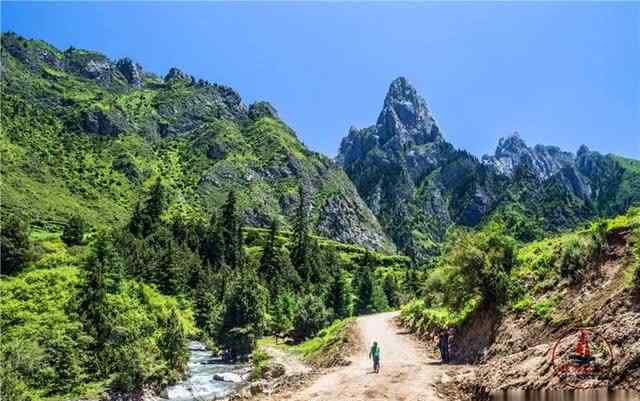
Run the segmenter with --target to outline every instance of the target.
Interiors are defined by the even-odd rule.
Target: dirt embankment
[[[632,389],[640,391],[640,289],[629,286],[627,275],[632,258],[628,242],[629,231],[612,232],[607,239],[608,245],[601,258],[590,265],[580,282],[551,289],[545,296],[558,300],[551,315],[544,319],[537,318],[531,314],[511,312],[501,316],[485,311],[475,316],[452,343],[453,355],[460,361],[474,361],[480,363],[472,370],[459,370],[449,383],[464,384],[465,391],[481,386],[487,390],[561,388],[566,387],[558,378],[552,363],[552,349],[559,340],[564,348],[572,346],[578,342],[577,328],[588,328],[610,346],[613,356],[612,368],[598,380],[593,380],[589,385]]]

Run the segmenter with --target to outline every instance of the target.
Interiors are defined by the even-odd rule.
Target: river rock
[[[236,383],[241,383],[243,378],[239,375],[235,373],[227,372],[223,372],[225,373],[218,373],[214,374],[213,379],[219,381],[229,382]]]
[[[284,375],[286,371],[286,369],[284,365],[280,363],[275,363],[275,362],[267,365],[264,369],[263,375],[265,379],[273,379],[278,378]]]

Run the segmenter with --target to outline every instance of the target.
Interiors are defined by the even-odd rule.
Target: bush
[[[66,244],[70,246],[76,245],[80,245],[83,241],[85,232],[85,222],[80,216],[76,215],[70,218],[66,223],[61,237],[62,241]]]
[[[246,356],[254,350],[256,339],[262,335],[266,325],[266,310],[267,292],[258,281],[254,272],[243,272],[239,279],[234,282],[227,291],[224,298],[224,310],[217,336],[219,345],[227,351],[229,360],[234,360],[241,356]]]
[[[31,257],[31,248],[28,236],[28,225],[16,216],[9,216],[2,224],[0,228],[0,262],[1,273],[10,275],[18,272]]]
[[[329,314],[320,298],[313,295],[306,295],[300,300],[294,316],[293,330],[291,334],[295,340],[300,341],[311,337],[315,335],[328,324]]]

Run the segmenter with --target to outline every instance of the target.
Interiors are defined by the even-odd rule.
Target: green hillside
[[[303,186],[313,211],[313,227],[319,234],[345,242],[389,250],[393,247],[345,174],[330,159],[307,149],[267,102],[259,102],[247,108],[233,89],[196,80],[173,68],[164,79],[143,72],[140,66],[126,59],[114,63],[98,53],[70,48],[62,52],[41,41],[24,39],[14,34],[2,34],[2,129],[1,136],[3,213],[19,213],[40,226],[58,225],[72,214],[78,213],[92,223],[107,225],[125,221],[141,192],[159,175],[173,196],[168,213],[204,214],[220,205],[230,188],[235,190],[247,224],[266,227],[272,217],[279,217],[285,225],[289,223],[298,185]]]

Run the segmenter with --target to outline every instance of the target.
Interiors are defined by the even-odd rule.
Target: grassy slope
[[[11,380],[34,400],[46,399],[51,400],[85,397],[98,398],[107,387],[110,380],[96,381],[89,379],[87,367],[90,362],[90,338],[80,322],[76,311],[80,287],[80,268],[87,251],[85,246],[69,247],[64,245],[57,234],[39,231],[31,233],[37,259],[23,272],[14,278],[3,277],[0,287],[0,325],[2,332],[0,347],[2,358],[3,380]],[[128,352],[131,359],[141,358],[140,362],[149,375],[164,370],[164,362],[159,358],[161,329],[162,322],[168,318],[171,308],[178,311],[187,335],[194,336],[197,332],[190,308],[172,297],[162,295],[152,287],[126,279],[119,294],[109,296],[108,301],[117,311],[113,318],[121,336],[127,339],[126,344],[119,345],[117,341],[109,346],[112,352]]]
[[[304,183],[313,203],[313,219],[319,219],[324,205],[335,199],[347,199],[353,207],[358,224],[384,239],[377,221],[361,201],[348,178],[330,159],[307,149],[280,119],[268,117],[240,120],[232,116],[229,105],[220,103],[222,90],[215,86],[198,86],[182,82],[164,83],[156,78],[147,79],[143,87],[138,89],[126,86],[120,75],[115,75],[116,82],[108,88],[75,74],[39,61],[32,67],[3,50],[2,121],[0,145],[3,202],[2,213],[21,213],[37,225],[52,228],[74,213],[79,213],[93,225],[109,225],[126,220],[140,193],[159,175],[174,195],[169,213],[181,212],[203,214],[219,206],[232,188],[238,192],[239,206],[244,209],[251,224],[264,224],[271,217],[277,216],[287,225],[292,215],[298,184]],[[126,120],[125,132],[113,137],[83,133],[84,115],[97,110]],[[36,57],[44,52],[63,59],[101,56],[90,52],[63,53],[40,41],[17,40],[4,34],[3,44],[18,46]],[[162,139],[158,137],[161,126],[189,128]],[[384,246],[391,250],[390,244],[383,239]]]
[[[556,307],[565,300],[567,291],[574,281],[561,272],[568,263],[575,263],[578,269],[578,276],[589,273],[589,267],[594,263],[592,253],[594,248],[593,235],[599,224],[604,224],[607,234],[628,230],[632,257],[628,260],[622,260],[626,287],[633,286],[640,271],[640,208],[633,208],[628,213],[609,219],[600,220],[582,228],[521,245],[516,252],[516,264],[510,274],[510,292],[506,309],[525,314],[535,319],[541,319],[553,324],[564,324],[568,314],[561,310],[556,311]],[[457,309],[446,306],[430,307],[422,300],[415,300],[403,306],[401,315],[406,325],[419,332],[426,332],[437,326],[460,326],[471,316],[479,304],[479,300],[472,299]]]

